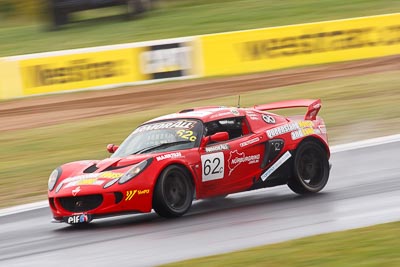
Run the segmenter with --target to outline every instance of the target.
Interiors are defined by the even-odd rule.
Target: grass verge
[[[118,144],[139,124],[150,118],[194,106],[211,105],[220,105],[235,106],[237,102],[237,96],[226,97],[206,100],[173,106],[173,102],[167,107],[128,114],[118,115],[96,118],[33,129],[7,132],[0,132],[0,178],[0,207],[5,207],[45,199],[48,176],[53,169],[66,162],[87,159],[101,159],[109,156],[105,149],[106,143],[113,143]],[[241,95],[242,106],[250,106],[280,100],[302,98],[322,98],[323,106],[320,113],[327,125],[331,144],[342,143],[366,138],[400,133],[400,91],[397,86],[400,82],[400,71],[391,72],[321,81],[279,88],[255,91]],[[303,114],[305,110],[295,111]]]
[[[400,222],[394,222],[370,227],[352,230],[309,237],[272,245],[268,245],[232,253],[190,260],[164,265],[169,267],[176,266],[190,266],[194,267],[211,266],[221,267],[226,266],[264,266],[273,267],[282,266],[301,267],[305,266],[309,267],[313,266],[324,267],[351,266],[376,267],[380,266],[391,267],[400,266],[400,242],[399,238],[400,232]]]
[[[392,0],[352,0],[325,0],[321,1],[309,0],[287,0],[283,1],[263,0],[225,0],[221,1],[205,0],[160,0],[160,7],[132,21],[128,21],[114,14],[122,14],[122,7],[117,7],[121,10],[110,9],[104,9],[75,14],[75,22],[66,26],[64,30],[53,32],[45,30],[46,24],[28,22],[14,23],[3,21],[0,30],[0,56],[14,55],[48,51],[49,47],[53,50],[57,50],[123,43],[203,34],[266,27],[321,21],[354,17],[399,12],[400,8],[400,1]]]

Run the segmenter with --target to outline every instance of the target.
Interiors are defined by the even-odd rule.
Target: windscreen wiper
[[[149,151],[158,149],[163,148],[165,148],[176,145],[188,143],[192,143],[192,142],[188,140],[183,140],[185,141],[179,141],[167,143],[163,143],[161,144],[155,145],[141,149],[132,153],[133,154],[141,154],[145,152],[149,152]]]

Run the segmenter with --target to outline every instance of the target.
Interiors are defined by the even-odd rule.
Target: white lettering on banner
[[[204,182],[218,179],[222,179],[224,176],[224,165],[225,163],[224,158],[224,154],[223,152],[220,152],[216,153],[203,155],[201,156],[202,168],[202,181]]]
[[[69,216],[67,220],[68,225],[69,224],[73,224],[89,222],[90,221],[89,216],[85,214],[80,214],[82,215],[77,215]]]
[[[260,159],[260,154],[245,156],[247,155],[243,152],[240,153],[236,150],[230,152],[230,156],[228,160],[229,175],[231,175],[231,174],[235,168],[237,168],[241,163],[245,163],[246,161],[249,165],[250,164],[258,163]]]
[[[312,128],[303,128],[305,129],[300,129],[296,131],[292,132],[291,131],[291,136],[292,140],[294,140],[310,135],[315,133],[315,130]]]
[[[165,155],[158,156],[156,157],[157,161],[160,161],[165,159],[169,159],[182,158],[182,156],[181,152],[174,152],[176,153],[163,154]]]
[[[192,68],[191,58],[191,54],[192,48],[183,46],[185,47],[168,48],[150,51],[143,52],[141,55],[141,69],[144,74],[148,74],[181,70],[187,70]]]
[[[165,122],[148,124],[141,126],[140,126],[133,132],[135,133],[139,133],[139,132],[155,130],[162,129],[171,129],[176,128],[189,129],[193,128],[196,122],[192,121],[180,120],[179,121]]]
[[[291,157],[291,154],[288,150],[286,153],[282,155],[282,157],[277,160],[270,168],[261,175],[261,179],[264,181],[277,169],[285,162]]]
[[[266,131],[268,137],[271,138],[275,137],[276,136],[291,132],[299,129],[299,125],[296,123],[290,123],[282,126],[277,127]]]
[[[213,152],[225,150],[229,150],[230,148],[228,144],[219,144],[219,145],[207,147],[205,149],[206,152]]]
[[[247,116],[252,120],[259,120],[260,114],[258,113],[256,113],[252,111],[246,111]]]
[[[258,137],[251,139],[247,141],[240,143],[240,147],[244,147],[257,142],[260,141],[260,138]]]
[[[297,121],[299,122],[294,122],[280,126],[274,128],[266,131],[267,136],[270,138],[291,132],[298,131],[296,130],[300,130],[303,132],[296,134],[292,134],[292,138],[296,138],[294,140],[300,137],[297,135],[303,134],[303,136],[306,136],[314,133],[312,129],[314,125],[312,121]]]

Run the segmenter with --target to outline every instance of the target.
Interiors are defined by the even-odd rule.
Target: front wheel
[[[316,193],[323,189],[328,182],[329,174],[329,164],[327,152],[320,146],[316,143],[311,141],[307,141],[300,144],[295,154],[294,164],[293,177],[289,180],[288,185],[291,190],[298,194],[307,194]]]
[[[164,169],[157,181],[154,192],[153,203],[153,208],[160,216],[168,218],[179,217],[186,213],[191,206],[193,198],[194,187],[187,171],[181,167],[172,165]]]

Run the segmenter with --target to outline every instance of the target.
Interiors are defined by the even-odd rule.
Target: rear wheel
[[[160,216],[168,218],[178,217],[181,216],[187,212],[191,206],[193,198],[194,187],[189,175],[185,169],[179,166],[171,165],[162,172],[155,187],[153,201],[153,208]]]
[[[328,182],[329,174],[329,163],[327,153],[321,146],[314,142],[310,141],[307,141],[300,144],[295,154],[294,165],[293,177],[289,180],[288,185],[291,190],[298,194],[309,194],[316,193],[323,189]]]

